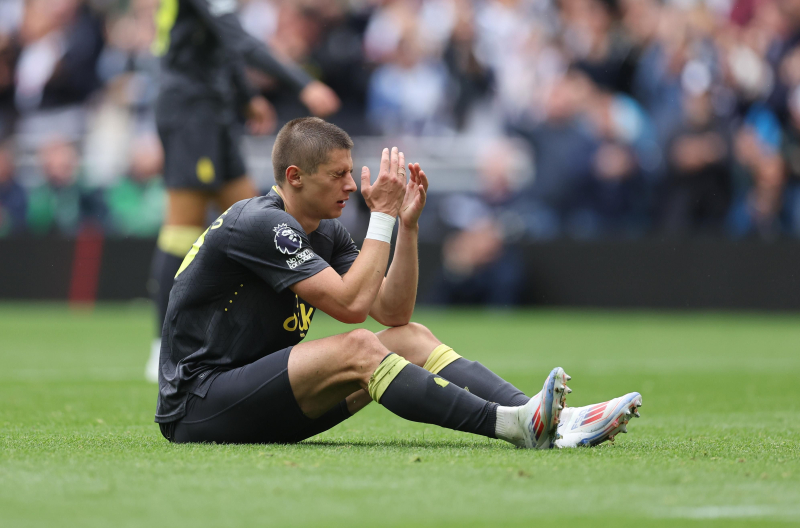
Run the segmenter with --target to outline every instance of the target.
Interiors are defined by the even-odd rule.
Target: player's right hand
[[[374,184],[369,183],[371,182],[369,167],[363,166],[361,176],[361,192],[371,212],[379,212],[387,214],[393,217],[397,217],[406,192],[406,174],[404,153],[398,151],[397,147],[393,147],[390,152],[388,148],[384,149],[382,153],[379,175]]]

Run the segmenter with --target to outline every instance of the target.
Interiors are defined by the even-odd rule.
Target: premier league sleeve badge
[[[285,223],[282,223],[274,228],[275,233],[274,242],[277,249],[282,253],[288,255],[294,255],[302,248],[302,240],[299,234],[292,228]]]

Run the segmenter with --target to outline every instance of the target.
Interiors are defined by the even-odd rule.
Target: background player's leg
[[[408,325],[387,329],[376,334],[385,347],[411,362],[463,388],[485,400],[507,406],[518,406],[526,404],[529,399],[523,392],[498,376],[479,362],[467,360],[454,352],[451,348],[441,343],[425,326],[415,323],[409,323]]]
[[[225,184],[220,188],[215,197],[217,205],[221,213],[226,210],[238,201],[258,196],[258,191],[255,185],[246,174],[240,177],[230,181]]]
[[[161,334],[173,280],[186,254],[194,242],[203,233],[206,216],[206,207],[210,196],[202,191],[179,189],[169,189],[165,222],[161,229],[151,265],[149,287],[152,298],[157,307],[156,320],[156,335],[152,344],[150,357],[147,363],[145,373],[147,380],[157,381],[160,351]]]

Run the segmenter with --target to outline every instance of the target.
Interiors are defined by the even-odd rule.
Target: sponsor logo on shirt
[[[295,269],[299,265],[311,259],[315,255],[310,249],[305,249],[296,256],[285,261],[290,269]]]
[[[302,241],[300,236],[294,229],[283,223],[274,228],[275,234],[274,242],[277,249],[283,254],[294,255],[299,251],[302,245]]]
[[[305,337],[306,333],[310,326],[313,313],[315,308],[312,306],[307,307],[305,303],[301,303],[296,295],[296,309],[294,314],[286,319],[283,324],[284,329],[289,332],[294,332],[298,330],[301,338]]]

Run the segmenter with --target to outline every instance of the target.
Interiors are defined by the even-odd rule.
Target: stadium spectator
[[[100,84],[95,69],[104,44],[103,29],[99,16],[85,4],[77,0],[30,0],[26,5],[19,36],[21,51],[16,64],[14,102],[20,116],[16,126],[22,140],[21,147],[25,150],[36,149],[54,133],[72,141],[80,141],[85,131],[86,109],[82,104]]]
[[[590,211],[594,216],[585,228],[594,234],[632,236],[644,234],[649,226],[648,220],[652,206],[652,190],[662,176],[661,155],[647,116],[635,100],[621,93],[610,92],[597,86],[591,95],[587,111],[592,130],[599,144],[592,160],[592,178],[589,185],[589,201]]]
[[[662,217],[662,228],[667,234],[684,235],[694,232],[720,233],[729,206],[731,190],[730,171],[731,154],[727,134],[727,124],[716,117],[709,92],[710,74],[703,66],[696,64],[696,72],[688,71],[683,108],[683,123],[667,144],[666,153],[669,172],[666,184]]]
[[[23,0],[11,0],[0,3],[0,141],[2,141],[12,133],[15,114],[14,103],[14,73],[16,60],[20,50],[15,36],[22,18],[23,8]]]
[[[367,93],[371,70],[367,65],[363,43],[363,37],[368,20],[366,12],[359,10],[345,10],[340,2],[320,2],[326,6],[323,19],[324,32],[310,55],[310,62],[323,80],[341,97],[341,109],[329,119],[354,134],[365,135],[374,133],[366,120],[366,107]]]
[[[779,150],[781,142],[781,133],[779,121],[771,112],[763,108],[756,108],[750,112],[743,128],[736,135],[736,160],[739,166],[736,172],[738,183],[728,220],[730,231],[736,237],[751,235],[757,235],[763,238],[771,239],[791,229],[790,211],[784,207],[783,193],[786,182],[785,166]]]
[[[442,253],[443,267],[430,301],[440,304],[482,304],[500,307],[517,305],[522,299],[524,272],[522,259],[513,245],[525,232],[519,209],[525,209],[517,192],[522,184],[522,178],[515,171],[517,158],[521,155],[508,141],[489,145],[479,161],[481,187],[479,193],[464,193],[447,196],[432,207],[442,226],[451,232],[444,242]]]
[[[564,40],[577,68],[583,71],[599,86],[608,90],[630,92],[634,67],[631,43],[625,34],[616,28],[619,17],[617,0],[563,0],[559,3],[564,24]]]
[[[81,179],[82,168],[78,151],[72,143],[64,139],[51,139],[39,149],[39,162],[45,181],[30,190],[28,206],[28,224],[31,231],[37,234],[59,233],[73,235],[86,225],[101,227],[105,216],[105,206],[98,190],[85,187]]]
[[[444,114],[445,104],[445,90],[448,80],[446,67],[440,58],[435,56],[426,56],[422,43],[416,33],[411,31],[401,37],[391,60],[377,68],[371,77],[368,96],[368,116],[375,129],[384,134],[399,134],[428,135],[440,133],[446,128],[447,120]]]
[[[550,88],[544,109],[545,117],[542,122],[518,128],[519,134],[528,141],[534,153],[535,165],[535,181],[528,191],[530,202],[524,218],[528,232],[532,238],[547,239],[559,236],[565,232],[572,236],[585,237],[594,230],[586,227],[587,196],[593,173],[594,156],[598,146],[598,140],[585,125],[583,118],[586,103],[594,88],[591,81],[581,72],[574,70],[567,73]]]
[[[105,198],[108,207],[110,232],[117,235],[140,237],[156,237],[163,220],[166,196],[161,175],[163,167],[163,150],[157,137],[151,135],[138,137],[132,146],[131,164],[128,177],[123,179],[106,191]]]
[[[800,235],[800,88],[796,88],[791,95],[789,106],[791,119],[784,130],[783,140],[781,151],[787,176],[784,204],[788,217],[788,232],[796,236]]]
[[[96,185],[113,186],[126,174],[130,165],[133,147],[138,136],[155,134],[155,120],[154,109],[158,86],[158,60],[150,50],[155,34],[155,17],[159,0],[133,0],[128,11],[109,14],[106,25],[108,41],[98,62],[98,75],[106,87],[92,106],[92,126],[83,143],[84,155],[93,162],[87,168],[87,179]]]
[[[460,130],[464,129],[471,111],[487,97],[492,84],[492,74],[488,67],[479,59],[476,48],[477,40],[474,9],[468,2],[462,0],[456,3],[452,33],[443,54],[443,58],[448,70],[451,80],[451,88],[454,93],[454,97],[451,104],[455,130]]]
[[[25,191],[15,178],[15,168],[12,150],[9,146],[0,144],[0,238],[20,232],[25,228],[26,220],[27,199]]]

